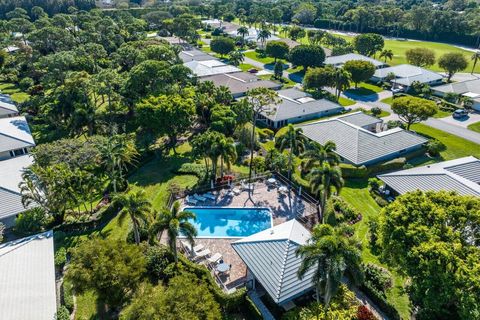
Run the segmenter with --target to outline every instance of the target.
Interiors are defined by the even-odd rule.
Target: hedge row
[[[381,309],[390,319],[395,320],[401,320],[400,316],[398,312],[393,305],[388,302],[382,293],[374,288],[367,282],[365,282],[360,289],[371,299],[373,303]]]
[[[374,165],[367,167],[364,165],[358,167],[350,164],[339,164],[342,171],[342,176],[345,178],[365,178],[369,176],[375,175],[378,173],[395,170],[402,169],[407,162],[407,158],[403,157],[399,158],[396,158],[392,160]],[[416,156],[424,154],[425,150],[420,150],[419,153],[415,152]]]

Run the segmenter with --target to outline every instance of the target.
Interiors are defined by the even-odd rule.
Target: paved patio
[[[273,225],[277,225],[300,216],[311,217],[314,212],[312,206],[299,197],[293,189],[290,191],[292,208],[290,209],[288,192],[284,192],[287,187],[277,182],[276,186],[269,185],[264,182],[255,182],[253,185],[253,194],[249,197],[249,191],[242,189],[242,184],[233,184],[231,188],[213,192],[215,196],[215,200],[208,200],[194,206],[204,206],[235,207],[267,207],[271,209],[273,216]],[[209,249],[212,255],[218,252],[223,256],[223,261],[232,266],[228,274],[222,275],[215,271],[214,265],[209,264],[207,260],[203,260],[198,263],[204,264],[212,270],[212,274],[223,288],[228,290],[244,284],[246,280],[246,266],[230,245],[233,242],[239,240],[239,238],[199,238],[195,240],[195,245],[200,244]],[[191,204],[187,204],[185,199],[181,199],[184,206],[192,206]]]

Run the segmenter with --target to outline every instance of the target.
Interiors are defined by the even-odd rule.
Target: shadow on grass
[[[363,189],[368,187],[368,178],[354,178],[346,180],[345,187],[351,188],[354,189]]]
[[[299,71],[292,73],[289,74],[289,79],[293,81],[298,83],[302,83],[303,81],[304,74],[305,74],[303,70]]]
[[[264,69],[273,71],[275,66],[275,62],[271,62],[271,63],[264,64]],[[289,65],[284,63],[283,64],[283,70],[287,70],[289,67]]]
[[[345,96],[352,99],[367,102],[377,101],[379,98],[378,94],[375,91],[361,87],[360,87],[356,89],[349,89],[344,92]]]

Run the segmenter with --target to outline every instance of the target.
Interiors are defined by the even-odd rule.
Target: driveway
[[[465,128],[466,128],[471,124],[478,122],[480,122],[480,113],[476,112],[472,113],[469,113],[468,117],[467,117],[460,119],[455,119],[451,116],[450,116],[443,118],[437,119],[439,120],[446,123],[453,125],[459,126]]]

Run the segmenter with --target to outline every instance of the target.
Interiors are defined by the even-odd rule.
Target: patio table
[[[270,184],[275,184],[276,183],[276,179],[274,178],[270,178],[266,181]]]
[[[230,267],[230,265],[226,263],[221,263],[216,266],[216,270],[221,273],[225,273],[225,272],[229,271]]]
[[[281,186],[278,190],[279,192],[284,193],[288,192],[288,188],[285,186]]]

